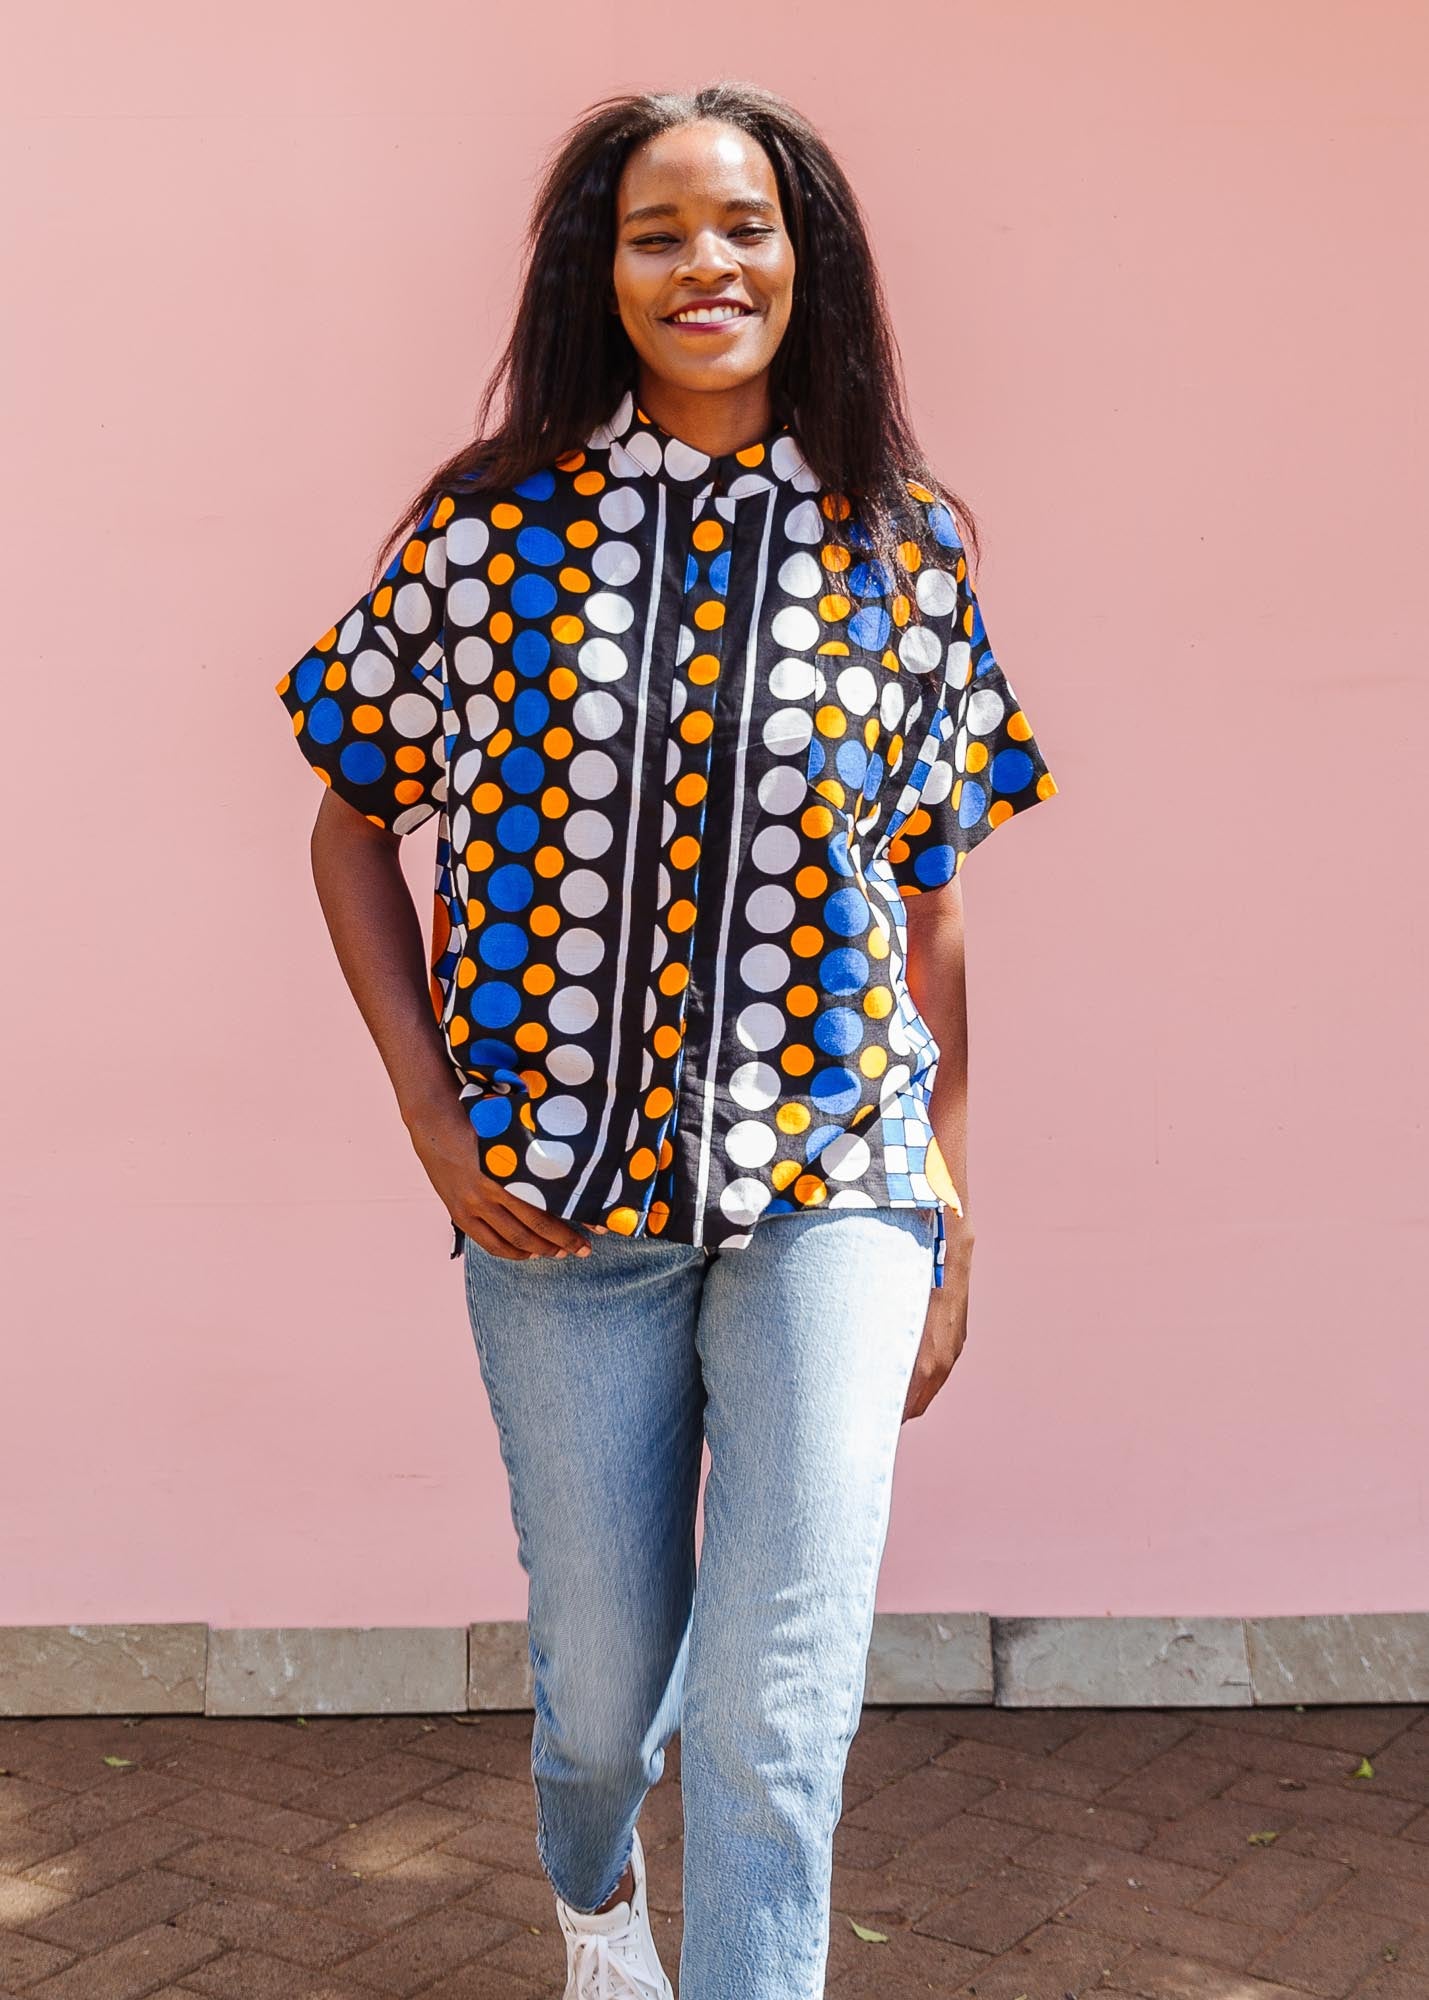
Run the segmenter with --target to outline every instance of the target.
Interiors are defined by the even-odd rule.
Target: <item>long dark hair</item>
[[[595,103],[567,131],[549,156],[527,227],[525,274],[509,338],[481,399],[475,438],[432,473],[384,542],[374,575],[374,588],[397,540],[406,538],[445,491],[509,488],[581,445],[636,382],[636,355],[618,315],[609,311],[619,180],[630,151],[657,134],[702,119],[718,119],[748,132],[770,159],[795,257],[793,312],[770,369],[773,422],[788,422],[813,473],[849,506],[849,522],[832,521],[832,540],[848,539],[883,564],[897,589],[909,576],[897,549],[910,539],[931,562],[948,563],[949,547],[928,533],[922,508],[909,509],[909,480],[946,506],[971,560],[979,555],[977,524],[966,504],[939,482],[922,456],[908,416],[899,354],[862,211],[844,171],[814,127],[786,101],[759,86],[723,80],[695,91],[617,95]],[[496,428],[488,429],[492,403],[503,388],[504,412]]]

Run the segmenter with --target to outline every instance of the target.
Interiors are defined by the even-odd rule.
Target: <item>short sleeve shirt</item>
[[[817,1206],[932,1207],[937,1213],[933,1283],[943,1283],[946,1206],[961,1208],[929,1118],[939,1047],[907,991],[905,898],[938,892],[988,833],[1057,790],[1022,708],[990,647],[951,512],[927,488],[908,482],[942,555],[933,563],[905,544],[917,609],[879,562],[829,538],[847,502],[819,482],[786,424],[739,452],[711,458],[662,428],[627,392],[611,417],[574,450],[506,492],[445,490],[395,556],[378,588],[351,607],[277,683],[300,749],[326,783],[371,821],[399,835],[437,818],[431,997],[485,1174],[523,1200],[568,1219],[720,1249],[738,1248],[768,1219]]]

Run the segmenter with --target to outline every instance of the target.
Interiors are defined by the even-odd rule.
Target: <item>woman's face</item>
[[[766,375],[789,322],[793,298],[794,252],[782,216],[773,168],[763,148],[740,128],[708,119],[655,136],[630,153],[617,190],[617,228],[613,275],[616,305],[641,364],[641,377],[680,391],[711,392],[745,387]],[[675,317],[683,307],[714,300],[728,301],[738,311],[712,309],[713,317],[681,324]]]

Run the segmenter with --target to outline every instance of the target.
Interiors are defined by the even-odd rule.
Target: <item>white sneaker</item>
[[[562,2000],[674,2000],[673,1989],[660,1964],[649,1922],[643,1849],[637,1828],[634,1834],[631,1861],[634,1880],[633,1895],[602,1913],[581,1913],[556,1896],[557,1913],[567,1947],[567,1979]]]

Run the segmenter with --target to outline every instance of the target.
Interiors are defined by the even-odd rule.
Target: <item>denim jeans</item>
[[[531,1748],[539,1860],[558,1894],[588,1911],[611,1897],[630,1859],[633,1827],[678,1726],[685,1829],[680,2000],[819,2000],[829,1944],[832,1853],[848,1750],[858,1724],[903,1406],[930,1297],[936,1210],[845,1206],[780,1214],[758,1222],[744,1246],[717,1251],[647,1236],[594,1235],[590,1257],[504,1259],[468,1240],[464,1254],[468,1310],[509,1483],[519,1557],[526,1574],[535,1713]],[[697,1574],[694,1532],[703,1439],[711,1450]]]

